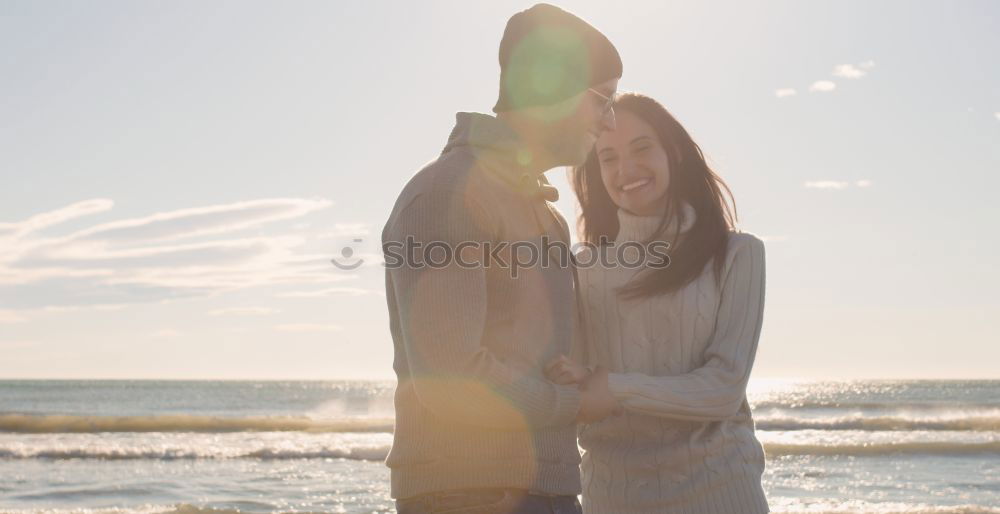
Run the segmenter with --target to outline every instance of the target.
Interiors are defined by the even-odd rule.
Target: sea
[[[0,382],[0,513],[95,513],[304,512],[374,513],[394,512],[384,460],[392,443],[394,382],[373,381],[4,380]],[[833,381],[753,380],[747,393],[767,459],[763,483],[774,513],[1000,513],[1000,380],[967,381],[897,380]]]

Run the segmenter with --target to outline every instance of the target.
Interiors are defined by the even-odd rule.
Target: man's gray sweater
[[[576,495],[581,490],[575,420],[581,400],[575,385],[556,385],[544,379],[543,366],[556,355],[573,353],[579,324],[572,269],[566,265],[569,237],[565,221],[546,198],[551,189],[540,175],[527,174],[519,163],[530,158],[508,126],[493,116],[461,112],[442,155],[419,171],[402,190],[381,236],[386,259],[386,291],[394,349],[394,369],[397,375],[394,442],[385,464],[391,468],[391,494],[396,500],[434,491],[484,487],[522,488],[545,494]],[[532,250],[545,252],[544,239],[548,239],[550,262],[535,261],[520,269],[512,261],[530,262]],[[509,244],[529,245],[512,251]],[[565,250],[551,247],[561,242]]]

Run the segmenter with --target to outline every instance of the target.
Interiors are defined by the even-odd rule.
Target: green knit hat
[[[515,14],[508,21],[500,44],[499,57],[501,72],[499,98],[492,111],[497,113],[528,106],[551,105],[567,99],[597,84],[622,76],[622,63],[616,48],[600,31],[576,16],[552,5],[542,3]]]

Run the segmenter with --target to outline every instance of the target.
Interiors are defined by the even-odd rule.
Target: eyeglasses
[[[614,101],[613,97],[610,97],[605,95],[593,88],[588,88],[588,91],[593,93],[605,101],[605,103],[602,108],[602,115],[606,115],[608,112],[612,111]]]
[[[613,106],[614,101],[613,96],[611,97],[607,96],[593,88],[588,88],[588,91],[593,93],[605,101],[601,113],[601,123],[605,129],[614,130],[616,129],[616,121]]]

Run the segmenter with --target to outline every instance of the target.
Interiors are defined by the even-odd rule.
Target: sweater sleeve
[[[719,307],[714,332],[704,354],[704,365],[686,374],[670,376],[651,376],[639,373],[610,373],[608,386],[626,409],[655,416],[696,421],[710,421],[726,419],[735,415],[745,399],[746,387],[756,352],[762,323],[765,286],[765,255],[762,241],[750,235],[744,234],[732,240],[731,263],[725,270]]]
[[[466,253],[458,260],[460,243],[490,241],[494,231],[489,213],[465,194],[433,192],[420,195],[396,217],[389,238],[423,245],[410,264],[390,266],[387,258],[387,272],[399,311],[399,323],[410,378],[418,401],[436,415],[451,422],[507,430],[533,430],[544,426],[574,425],[580,402],[579,393],[575,386],[555,385],[531,370],[512,367],[496,356],[483,342],[488,308],[499,308],[488,304],[487,270],[482,261]],[[453,258],[444,266],[440,265],[448,246],[454,251]]]

